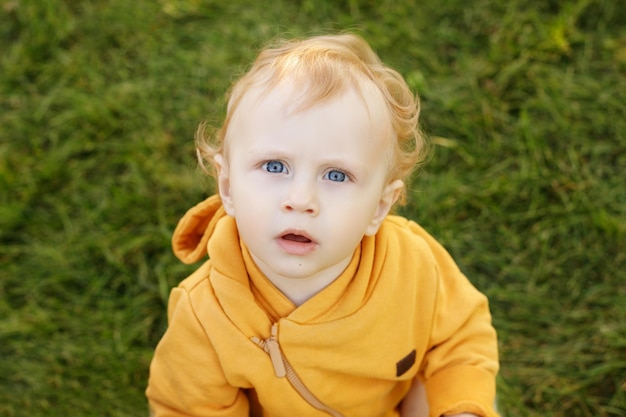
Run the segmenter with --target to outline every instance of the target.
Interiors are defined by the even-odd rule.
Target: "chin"
[[[315,271],[311,271],[307,269],[304,269],[296,267],[292,267],[290,268],[281,269],[273,270],[279,275],[287,279],[306,279],[312,277],[315,273]]]

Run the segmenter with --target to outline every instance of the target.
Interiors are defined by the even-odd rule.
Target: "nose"
[[[287,194],[281,206],[283,211],[290,212],[300,212],[315,216],[319,213],[319,203],[317,197],[315,188],[313,185],[305,183],[295,183],[294,181],[289,189]]]

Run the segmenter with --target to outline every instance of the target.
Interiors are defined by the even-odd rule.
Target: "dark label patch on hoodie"
[[[399,377],[405,373],[415,364],[416,358],[416,350],[414,349],[406,356],[398,362],[396,364],[396,376]]]

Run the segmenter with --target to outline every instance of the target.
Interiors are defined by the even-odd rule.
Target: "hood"
[[[209,240],[212,235],[219,220],[227,216],[220,199],[218,195],[212,196],[189,209],[179,222],[173,234],[172,241],[172,246],[174,254],[185,264],[191,264],[199,261],[207,255],[207,245]]]

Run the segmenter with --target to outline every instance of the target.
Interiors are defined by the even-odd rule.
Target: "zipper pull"
[[[253,342],[263,348],[265,352],[269,354],[274,370],[276,376],[281,378],[286,376],[286,370],[284,365],[282,352],[281,352],[277,337],[277,325],[273,323],[271,330],[271,335],[268,339],[262,340],[256,337],[251,338]]]
[[[280,378],[285,377],[286,373],[282,352],[281,352],[277,336],[278,330],[277,324],[273,324],[271,328],[271,336],[265,342],[265,349],[269,354],[276,376]]]

